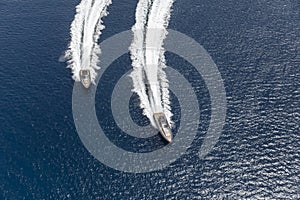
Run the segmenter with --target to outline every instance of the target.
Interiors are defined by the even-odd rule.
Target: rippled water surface
[[[225,124],[222,134],[214,148],[203,160],[196,156],[209,126],[211,110],[209,92],[202,77],[194,73],[190,64],[177,55],[167,52],[166,56],[168,63],[189,79],[199,102],[200,110],[199,129],[195,139],[186,153],[173,163],[162,170],[138,174],[121,172],[108,167],[93,157],[83,145],[76,131],[72,113],[72,97],[73,81],[65,63],[58,62],[59,57],[68,45],[70,24],[73,18],[78,1],[47,0],[1,0],[0,5],[0,92],[0,199],[300,199],[300,137],[299,133],[300,93],[300,27],[299,2],[294,0],[216,1],[178,1],[174,2],[170,28],[181,32],[193,38],[207,50],[218,67],[225,85],[227,105],[227,112]],[[114,80],[130,69],[130,58],[128,54],[124,54],[112,64],[99,85],[96,100],[97,115],[101,125],[106,126],[108,138],[118,146],[126,150],[136,152],[146,152],[161,148],[165,145],[161,137],[157,136],[147,140],[133,138],[125,134],[116,136],[112,125],[109,120],[110,112],[101,102],[110,99],[104,95],[109,95],[114,86]],[[110,15],[104,19],[106,27],[101,38],[101,42],[117,33],[130,29],[134,22],[136,1],[115,0],[109,9]],[[132,95],[130,106],[132,118],[138,125],[147,125],[148,121],[137,108],[138,100]],[[180,124],[180,108],[176,96],[172,95],[173,108],[175,112],[174,121]]]

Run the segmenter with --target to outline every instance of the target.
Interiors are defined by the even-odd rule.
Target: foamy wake
[[[71,39],[68,49],[65,53],[65,58],[67,59],[68,67],[72,69],[73,76],[71,77],[76,81],[80,81],[79,72],[83,68],[91,70],[91,79],[93,84],[97,74],[96,70],[101,69],[98,65],[99,60],[99,56],[101,52],[98,40],[101,34],[101,30],[105,28],[102,21],[102,17],[107,16],[107,7],[113,2],[110,0],[82,0],[78,6],[76,6],[76,14],[74,19],[71,25],[70,31]]]
[[[166,63],[164,55],[163,41],[166,37],[167,33],[166,29],[168,25],[170,17],[170,10],[174,0],[140,0],[137,6],[136,13],[136,23],[133,27],[132,30],[134,34],[134,38],[130,49],[132,61],[133,71],[131,75],[133,82],[133,91],[139,95],[141,102],[140,106],[143,110],[145,115],[149,118],[153,126],[156,126],[153,120],[153,114],[156,112],[164,112],[170,124],[172,124],[171,118],[172,114],[170,107],[169,92],[169,84],[165,73]],[[149,84],[151,92],[147,94],[145,86],[146,83]]]

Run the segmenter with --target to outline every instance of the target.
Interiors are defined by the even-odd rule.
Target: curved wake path
[[[145,62],[144,48],[145,38],[145,32],[147,21],[147,17],[152,4],[151,0],[139,0],[136,10],[136,22],[132,29],[134,36],[133,41],[130,47],[131,56],[133,69],[131,75],[133,82],[133,92],[137,93],[140,99],[140,106],[143,110],[144,115],[148,117],[152,125],[156,125],[153,119],[153,112],[151,108],[147,93],[146,92],[144,76],[145,76],[144,72]]]
[[[101,34],[101,30],[105,28],[102,24],[102,17],[107,16],[107,7],[113,2],[110,0],[82,0],[80,4],[76,8],[76,14],[70,28],[71,40],[68,49],[65,54],[65,57],[68,61],[68,67],[72,69],[73,76],[71,77],[76,81],[80,81],[79,72],[82,69],[89,69],[91,73],[91,81],[94,83],[95,78],[97,74],[96,71],[101,68],[98,66],[99,56],[101,52],[98,40]]]
[[[156,127],[156,125],[153,119],[153,114],[159,112],[164,112],[170,124],[172,124],[171,119],[172,115],[170,107],[169,92],[169,84],[164,69],[166,67],[164,53],[163,42],[166,37],[167,33],[166,29],[168,25],[170,17],[170,10],[174,0],[140,0],[137,7],[136,14],[136,23],[133,28],[134,35],[134,39],[130,48],[132,61],[133,61],[133,71],[131,75],[134,85],[133,91],[139,95],[141,102],[141,106],[144,110],[144,114],[150,119],[152,125]],[[150,90],[146,92],[145,84],[149,84]]]

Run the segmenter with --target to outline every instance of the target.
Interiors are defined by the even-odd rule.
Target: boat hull
[[[90,87],[91,83],[91,81],[90,70],[85,69],[81,69],[83,70],[80,70],[80,80],[83,86],[88,89]]]
[[[160,132],[164,139],[166,139],[169,143],[172,142],[172,132],[170,127],[167,121],[165,114],[161,112],[162,113],[154,113],[154,116],[153,116],[155,120],[157,126]]]

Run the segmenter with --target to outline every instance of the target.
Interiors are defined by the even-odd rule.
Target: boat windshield
[[[162,123],[166,123],[166,119],[164,117],[160,116],[159,119],[160,122]]]
[[[88,75],[89,74],[89,70],[81,70],[81,74],[84,75]]]

